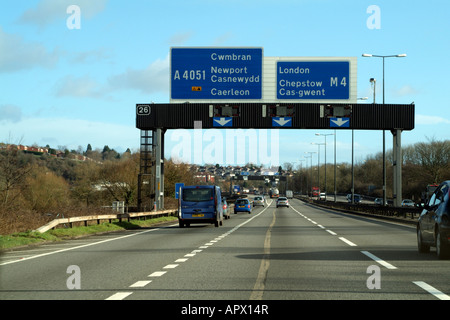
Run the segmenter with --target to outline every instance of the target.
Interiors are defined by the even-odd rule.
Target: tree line
[[[140,153],[128,151],[120,153],[106,146],[101,150],[92,150],[89,144],[86,150],[64,150],[64,157],[57,157],[50,153],[38,155],[7,148],[0,148],[0,234],[33,229],[56,217],[79,215],[86,215],[92,212],[99,213],[103,207],[111,206],[113,201],[124,201],[127,206],[137,206],[138,178],[140,167]],[[428,184],[437,183],[450,179],[450,140],[438,141],[432,139],[427,142],[421,142],[403,148],[403,197],[419,201],[422,193]],[[382,196],[382,153],[368,157],[354,166],[354,177],[355,193],[377,196]],[[164,191],[166,208],[177,206],[174,197],[175,183],[183,182],[187,185],[198,183],[195,177],[197,173],[195,166],[183,163],[177,163],[165,158],[165,176]],[[300,170],[293,170],[290,164],[285,164],[283,172],[290,171],[292,177],[288,179],[289,189],[305,192],[313,185],[317,185],[317,167],[312,169],[304,167]],[[347,163],[339,163],[336,168],[337,193],[349,193],[351,189],[352,167]],[[387,197],[392,196],[392,152],[387,152]],[[326,191],[331,194],[334,190],[334,164],[327,164]],[[325,169],[323,164],[320,168],[320,188],[325,191]],[[89,159],[81,162],[71,155],[86,155]],[[229,183],[223,183],[224,188],[229,188]]]
[[[438,141],[430,138],[427,142],[420,142],[402,148],[402,177],[403,199],[411,199],[417,202],[421,201],[422,194],[429,184],[437,184],[450,179],[450,140]],[[381,197],[383,181],[382,170],[383,159],[381,152],[374,155],[368,156],[365,160],[355,164],[353,170],[355,193],[377,197]],[[292,180],[294,190],[310,191],[311,184],[315,186],[319,185],[322,191],[326,190],[330,194],[334,194],[334,164],[328,163],[326,167],[327,173],[327,180],[325,186],[325,165],[320,165],[320,175],[317,171],[317,166],[312,168],[303,168],[295,173]],[[336,167],[336,179],[337,193],[351,193],[352,177],[352,165],[347,163],[339,163]],[[393,175],[393,153],[390,149],[386,154],[386,191],[388,199],[392,197]]]

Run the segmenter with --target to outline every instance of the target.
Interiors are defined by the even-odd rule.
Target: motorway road
[[[417,250],[415,228],[357,217],[315,207],[292,198],[290,208],[275,208],[274,203],[269,206],[255,208],[251,214],[239,213],[224,221],[224,225],[216,228],[212,225],[194,225],[189,228],[181,228],[174,224],[144,230],[115,233],[50,244],[2,253],[0,257],[0,300],[21,299],[40,299],[63,300],[68,299],[109,300],[223,300],[362,299],[367,300],[450,299],[450,261],[438,261],[433,248],[431,254],[419,254]]]

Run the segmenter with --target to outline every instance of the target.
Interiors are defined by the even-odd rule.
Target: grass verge
[[[108,232],[126,230],[130,230],[151,227],[165,222],[169,222],[177,220],[177,217],[170,216],[144,220],[132,220],[129,222],[124,222],[114,221],[110,223],[105,223],[88,226],[87,227],[83,226],[70,228],[59,228],[42,233],[29,231],[27,232],[22,232],[4,236],[0,234],[0,250],[5,250],[21,246],[65,240],[89,235]]]

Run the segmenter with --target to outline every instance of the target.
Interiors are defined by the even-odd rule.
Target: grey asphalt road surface
[[[193,225],[188,228],[179,228],[178,223],[136,231],[127,231],[44,245],[1,253],[0,259],[0,300],[80,300],[152,300],[211,301],[326,300],[426,300],[450,299],[450,261],[438,260],[433,249],[430,254],[419,254],[417,250],[415,227],[407,226],[352,216],[312,206],[291,198],[289,208],[276,208],[273,201],[268,199],[269,206],[254,208],[251,214],[243,213],[231,214],[231,219],[224,221],[224,225],[217,228],[212,225]]]

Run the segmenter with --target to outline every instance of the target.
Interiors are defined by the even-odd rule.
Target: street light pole
[[[317,133],[314,135],[319,136],[324,136],[325,138],[325,144],[324,142],[325,150],[325,185],[324,189],[325,195],[325,202],[327,199],[327,159],[327,149],[327,139],[326,141],[327,136],[331,136],[332,135],[336,136],[336,134],[335,133],[327,134],[323,134]],[[336,199],[336,176],[335,178],[335,201]],[[336,148],[335,150],[335,167],[336,165]],[[336,144],[335,145],[336,147]]]
[[[305,154],[309,154],[311,155],[309,157],[305,156],[305,158],[309,158],[310,157],[311,159],[311,198],[312,196],[312,185],[313,187],[312,181],[313,177],[312,179],[313,175],[312,164],[312,154],[317,153],[315,152],[305,152]]]
[[[383,106],[385,103],[385,58],[396,57],[404,57],[408,56],[406,54],[388,55],[380,55],[366,54],[362,54],[362,57],[373,57],[382,58],[383,64]],[[386,191],[386,160],[385,139],[385,130],[383,130],[383,206],[386,206],[387,202]]]

